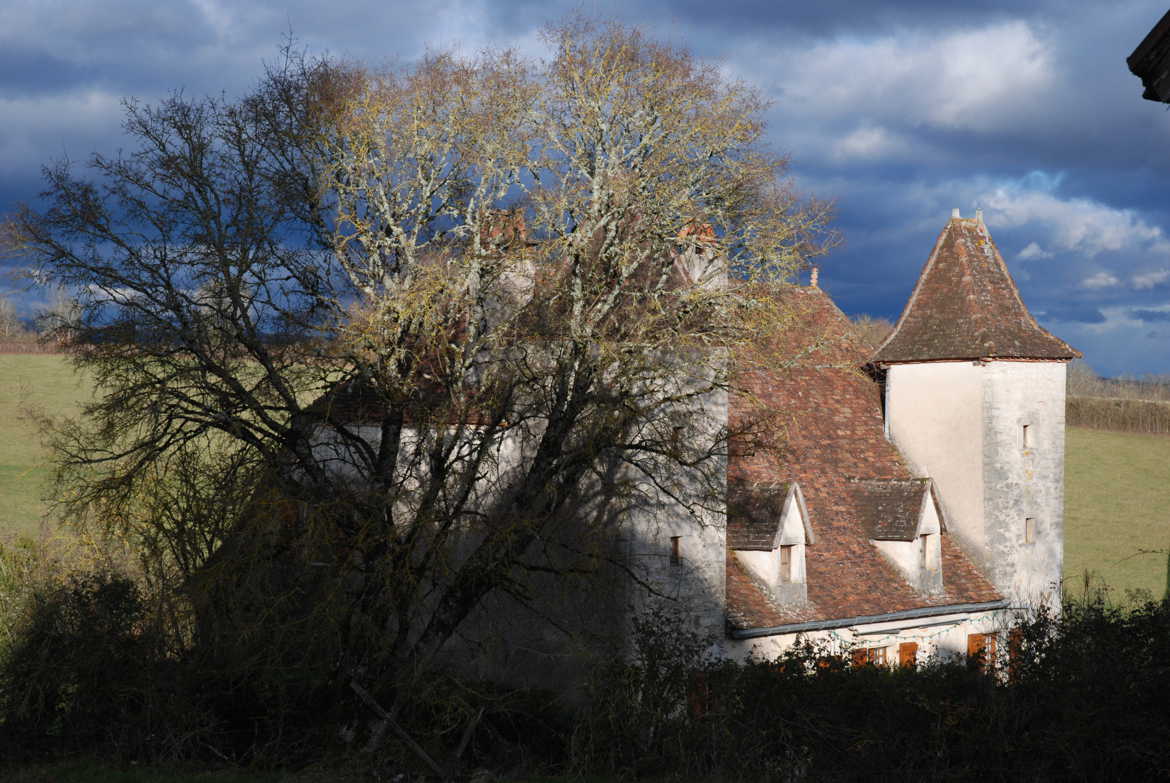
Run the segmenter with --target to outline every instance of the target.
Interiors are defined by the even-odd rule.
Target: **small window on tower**
[[[1033,517],[1026,517],[1024,521],[1024,542],[1030,544],[1035,542],[1036,534],[1036,519]]]
[[[681,536],[673,536],[670,538],[671,548],[670,561],[671,565],[681,565]]]
[[[1022,448],[1026,450],[1032,448],[1032,425],[1024,424],[1021,429],[1021,438]]]

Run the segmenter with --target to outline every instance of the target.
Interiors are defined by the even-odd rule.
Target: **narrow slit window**
[[[780,548],[780,581],[783,583],[791,583],[793,580],[792,567],[792,556],[794,545],[782,545]]]
[[[671,565],[681,565],[681,536],[672,536],[670,539],[671,552],[670,550],[670,561]]]
[[[1035,542],[1036,536],[1036,519],[1033,517],[1026,517],[1024,521],[1024,542],[1030,544]]]
[[[1028,423],[1021,426],[1021,438],[1022,448],[1026,450],[1032,448],[1032,427]]]

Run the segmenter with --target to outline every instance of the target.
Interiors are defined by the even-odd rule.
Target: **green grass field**
[[[1080,591],[1086,570],[1109,586],[1113,598],[1124,601],[1127,590],[1144,589],[1159,598],[1166,593],[1170,531],[1170,436],[1110,432],[1071,428],[1067,435],[1065,581],[1075,595]],[[30,407],[55,415],[74,414],[89,395],[89,385],[80,380],[64,356],[0,354],[0,536],[36,535],[48,509],[44,500],[50,471],[39,433],[27,414]],[[1141,550],[1162,550],[1153,554],[1143,554]]]
[[[1125,601],[1127,590],[1148,590],[1154,598],[1161,598],[1167,591],[1170,542],[1170,436],[1115,432],[1070,428],[1067,433],[1065,535],[1065,570],[1066,590],[1075,596],[1083,592],[1084,576],[1087,570],[1098,584],[1104,584],[1115,601]]]
[[[48,509],[43,497],[46,491],[50,472],[47,452],[42,445],[40,433],[28,413],[35,410],[55,416],[75,414],[90,395],[90,386],[79,378],[66,358],[59,355],[27,354],[0,354],[0,535],[36,535]]]

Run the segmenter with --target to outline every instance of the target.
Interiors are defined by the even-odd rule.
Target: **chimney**
[[[810,288],[818,288],[819,268],[815,265],[811,267],[810,280]]]
[[[952,219],[958,219],[961,217],[959,208],[953,208],[951,215]]]
[[[975,218],[977,222],[981,225],[983,225],[983,213],[982,209],[977,209],[975,213]]]
[[[481,243],[486,246],[501,247],[518,245],[522,246],[528,242],[528,235],[523,208],[518,207],[508,210],[490,210],[485,214],[481,227]]]

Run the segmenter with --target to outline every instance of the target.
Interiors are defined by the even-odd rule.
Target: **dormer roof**
[[[894,330],[874,354],[872,361],[881,364],[950,360],[1005,359],[1068,360],[1082,354],[1041,327],[1027,310],[1015,284],[979,213],[973,218],[958,218],[957,211],[943,229],[920,275],[915,288]]]
[[[939,519],[944,519],[930,478],[911,478],[907,479],[851,479],[859,494],[859,515],[869,529],[870,538],[877,540],[904,541],[913,541],[918,533],[927,502],[933,503]]]
[[[770,551],[780,547],[784,521],[794,509],[804,527],[805,543],[814,543],[814,538],[804,500],[797,481],[778,482],[772,485],[732,480],[728,486],[727,519],[727,545],[729,549],[745,551]]]

